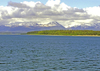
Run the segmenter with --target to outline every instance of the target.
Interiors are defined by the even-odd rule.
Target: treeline
[[[42,31],[37,31],[27,32],[27,34],[34,35],[100,35],[100,31],[86,30],[46,30]]]

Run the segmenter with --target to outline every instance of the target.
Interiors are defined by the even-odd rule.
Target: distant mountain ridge
[[[57,22],[56,22],[52,21],[54,22],[50,22],[47,24],[41,24],[28,22],[26,23],[17,22],[16,26],[15,24],[14,26],[13,23],[10,25],[1,25],[0,28],[0,32],[25,32],[34,31],[47,30],[100,30],[100,24],[99,23],[91,25],[89,25],[85,24],[71,27],[66,28]]]
[[[64,27],[57,22],[51,22],[47,24],[39,24],[35,23],[28,25],[23,25],[23,23],[19,23],[19,25],[5,26],[4,25],[0,26],[0,32],[10,32],[8,31],[13,32],[24,32],[33,31],[46,30],[65,30],[65,27]]]
[[[100,32],[100,24],[98,22],[97,24],[89,25],[82,25],[71,27],[68,29],[77,30],[99,30]]]

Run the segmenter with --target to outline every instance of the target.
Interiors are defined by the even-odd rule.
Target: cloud
[[[13,2],[9,1],[11,2],[8,2],[8,6],[11,6],[21,8],[28,8],[30,7],[26,5],[26,4]]]
[[[60,0],[47,0],[49,1],[45,4],[42,3],[38,1],[39,2],[34,2],[32,1],[28,2],[26,1],[19,3],[9,1],[11,2],[8,2],[8,5],[4,7],[5,6],[0,6],[0,25],[21,25],[18,23],[22,23],[22,25],[30,25],[30,21],[31,23],[31,25],[35,23],[44,24],[46,24],[52,21],[56,21],[65,27],[66,27],[66,28],[75,26],[80,25],[86,24],[87,25],[93,25],[95,23],[100,23],[100,9],[99,5],[98,7],[92,7],[80,9],[75,7],[71,7],[65,4],[66,3],[61,3]]]
[[[82,9],[84,10],[89,14],[93,16],[100,16],[100,6],[96,7],[97,6],[93,7],[86,8]]]
[[[56,1],[52,0],[47,0],[49,1],[45,4],[48,6],[53,7],[56,5],[59,5],[60,4],[60,0],[54,0]]]
[[[31,2],[23,1],[25,2],[21,2],[21,4],[24,4],[30,7],[35,7],[36,4],[41,3],[40,1],[36,2],[30,1]]]

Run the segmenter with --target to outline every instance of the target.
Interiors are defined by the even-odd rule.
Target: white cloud
[[[70,27],[84,24],[91,25],[94,23],[100,23],[100,9],[99,5],[98,7],[91,7],[82,9],[74,8],[69,6],[64,3],[61,3],[60,0],[47,0],[49,1],[45,4],[43,4],[40,2],[39,1],[37,2],[30,1],[30,2],[25,1],[20,3],[13,2],[9,2],[8,5],[9,6],[0,6],[0,25],[18,25],[18,24],[19,22],[23,24],[19,24],[20,25],[32,25],[32,21],[33,23],[46,24],[52,21],[56,21],[60,23],[62,25],[67,28],[68,27]],[[31,22],[31,24],[28,23]]]
[[[72,8],[64,3],[61,3],[60,6],[62,9],[63,10],[69,10],[67,9]]]
[[[85,11],[89,14],[93,16],[100,16],[100,7],[98,6],[97,8],[96,6],[94,7],[84,8]]]
[[[41,3],[40,1],[36,2],[30,1],[31,2],[23,1],[25,2],[21,2],[21,3],[26,5],[30,7],[35,7],[36,4]]]
[[[45,4],[48,6],[53,7],[56,5],[59,5],[60,4],[60,0],[54,0],[56,1],[52,0],[47,0],[49,1]]]

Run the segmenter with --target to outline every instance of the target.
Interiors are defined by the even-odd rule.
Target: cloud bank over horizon
[[[35,23],[42,24],[46,24],[50,22],[55,21],[59,23],[65,27],[66,28],[75,26],[84,25],[92,26],[96,24],[94,23],[100,23],[100,6],[96,6],[87,8],[80,9],[75,7],[71,7],[64,3],[59,0],[48,0],[46,4],[41,3],[40,1],[36,2],[30,1],[31,2],[26,1],[18,3],[9,1],[7,6],[0,6],[0,25],[12,26],[14,25],[18,26],[27,25],[29,26]]]

